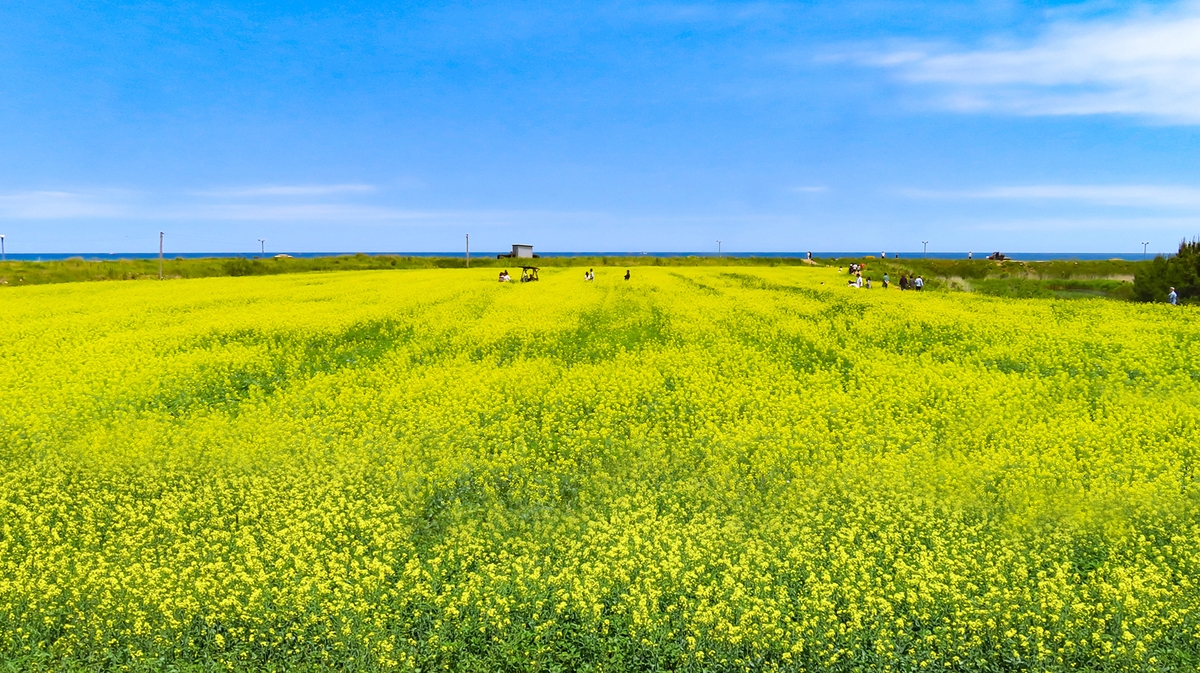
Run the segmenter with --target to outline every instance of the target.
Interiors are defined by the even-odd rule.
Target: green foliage
[[[1103,297],[1129,300],[1133,298],[1133,285],[1127,281],[1102,279],[1096,280],[1048,280],[1024,278],[986,278],[971,281],[971,289],[976,292],[993,296],[1016,298],[1058,298],[1062,299]]]
[[[1175,287],[1181,303],[1192,303],[1200,300],[1200,239],[1190,241],[1182,240],[1176,255],[1169,257],[1158,256],[1138,273],[1134,282],[1134,296],[1138,301],[1151,302],[1165,302],[1171,287]]]
[[[895,279],[900,273],[921,274],[925,277],[973,279],[994,278],[1070,279],[1102,279],[1120,276],[1132,276],[1144,262],[1117,260],[1095,260],[1011,261],[992,261],[984,259],[958,260],[923,258],[909,258],[880,260],[874,257],[858,258],[821,259],[822,264],[845,267],[850,262],[865,263],[868,272],[878,278],[885,270]]]
[[[248,260],[244,258],[236,258],[225,263],[225,273],[230,276],[266,275],[268,272],[268,267],[260,260]]]
[[[237,258],[165,259],[163,265],[163,276],[168,279],[267,275],[348,270],[368,270],[434,268],[461,268],[464,260],[387,256],[372,256],[359,254],[334,257],[306,258]],[[158,279],[158,259],[121,259],[101,261],[89,261],[73,258],[61,261],[39,262],[13,261],[0,265],[0,285],[11,287],[69,282],[119,280],[147,280]]]

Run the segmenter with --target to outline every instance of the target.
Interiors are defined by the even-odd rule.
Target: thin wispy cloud
[[[899,195],[919,199],[979,199],[1035,201],[1067,201],[1112,206],[1153,207],[1200,207],[1200,188],[1196,187],[1168,185],[1071,185],[1052,184],[1042,185],[999,186],[973,190],[946,190],[906,189],[898,190]]]
[[[133,195],[127,192],[112,191],[86,192],[41,190],[0,193],[0,219],[33,219],[110,218],[129,216],[130,211],[130,200]]]
[[[148,215],[167,219],[229,221],[270,221],[274,220],[295,221],[382,221],[425,220],[454,217],[453,213],[445,211],[431,211],[382,206],[336,203],[301,203],[281,204],[227,203],[223,204],[189,204],[149,210]]]
[[[822,185],[814,185],[812,186],[803,186],[793,187],[790,191],[797,193],[821,193],[828,192],[829,188]]]
[[[1043,234],[1055,232],[1078,232],[1083,235],[1100,231],[1109,232],[1137,232],[1136,240],[1140,240],[1140,236],[1152,234],[1160,237],[1155,245],[1160,245],[1166,235],[1168,240],[1177,241],[1182,232],[1190,231],[1195,226],[1195,219],[1178,217],[1103,218],[1067,217],[1065,218],[1044,218],[997,220],[987,220],[963,226],[963,228],[983,232],[1017,232]]]
[[[441,223],[470,223],[501,225],[513,223],[550,221],[563,222],[590,220],[603,215],[597,213],[527,209],[430,209],[357,201],[324,201],[312,198],[328,194],[317,190],[288,192],[278,191],[262,192],[256,189],[221,192],[194,192],[157,193],[114,190],[41,190],[0,193],[0,220],[111,220],[169,222],[250,222],[417,223],[433,225]],[[353,190],[346,189],[332,193],[355,194]],[[256,197],[261,195],[276,197],[265,201]]]
[[[304,197],[360,194],[369,194],[378,191],[374,185],[366,184],[310,184],[308,185],[269,185],[224,189],[217,189],[191,192],[191,194],[204,197],[223,198],[271,197]]]
[[[228,221],[258,221],[351,222],[358,223],[381,222],[419,222],[428,224],[469,222],[488,223],[518,222],[527,219],[569,219],[579,214],[573,213],[526,210],[500,210],[416,209],[382,205],[334,203],[299,203],[283,204],[227,203],[223,204],[197,204],[183,205],[149,211],[146,216],[177,220]]]
[[[938,105],[964,111],[987,111],[1028,115],[1083,115],[1106,114],[1134,115],[1171,123],[1200,124],[1200,3],[1190,2],[1157,12],[1139,11],[1122,18],[1059,21],[1050,25],[1040,37],[1023,43],[1009,42],[978,49],[923,47],[886,50],[858,58],[863,63],[894,70],[901,80],[934,88],[932,95]]]

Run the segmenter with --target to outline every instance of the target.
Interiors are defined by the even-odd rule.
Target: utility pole
[[[0,234],[0,262],[6,261],[6,254],[4,248],[5,235]]]
[[[264,255],[265,255],[265,240],[267,239],[260,238],[256,240],[261,243],[260,244],[260,253]]]
[[[465,234],[466,242],[466,252],[465,256],[466,264],[466,268],[469,268],[469,263],[470,259],[469,252],[469,234]]]
[[[923,258],[926,256],[927,248],[928,241],[922,241],[923,245]]]
[[[160,231],[160,238],[159,261],[159,280],[161,281],[163,278],[163,244],[164,232]]]
[[[722,254],[721,249],[721,245],[722,241],[721,240],[717,240],[718,246],[718,257],[721,258]]]
[[[1143,261],[1146,257],[1146,252],[1149,242],[1142,241],[1143,249]],[[1,240],[3,238],[1,237],[0,237]]]

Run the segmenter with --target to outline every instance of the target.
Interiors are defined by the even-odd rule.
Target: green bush
[[[1171,287],[1175,287],[1181,302],[1194,302],[1200,299],[1200,238],[1190,241],[1182,240],[1175,256],[1168,257],[1158,256],[1136,274],[1133,291],[1135,299],[1145,302],[1158,301],[1166,301]]]
[[[230,276],[240,276],[263,275],[268,273],[267,267],[263,264],[261,260],[250,260],[243,258],[236,258],[225,263],[226,273]]]

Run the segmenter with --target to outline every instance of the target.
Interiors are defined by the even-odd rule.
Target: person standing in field
[[[882,279],[882,285],[883,289],[888,289],[890,280],[888,272],[885,272]]]
[[[867,276],[865,283],[865,286],[867,290],[871,289],[871,278]]]
[[[1170,291],[1168,295],[1168,300],[1171,305],[1178,305],[1178,296],[1175,287],[1170,287]]]
[[[924,283],[922,275],[921,277],[919,274],[914,282],[914,289],[918,291],[922,291]]]
[[[628,281],[629,279],[630,281],[630,270],[627,269],[624,276],[624,280]]]
[[[908,279],[906,274],[902,273],[902,274],[899,280],[899,290],[903,291],[908,289]]]

